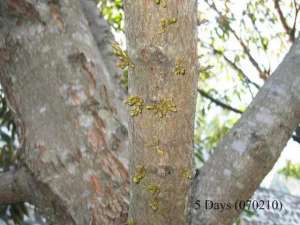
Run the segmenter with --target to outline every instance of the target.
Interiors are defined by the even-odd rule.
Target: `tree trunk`
[[[193,203],[197,202],[201,205],[201,209],[197,206],[198,210],[194,210],[194,216],[193,225],[204,224],[212,225],[216,224],[231,225],[242,210],[235,207],[236,202],[249,199],[263,179],[272,168],[293,132],[300,122],[300,99],[299,95],[300,83],[300,37],[298,37],[289,52],[273,74],[266,82],[241,118],[219,144],[210,160],[206,162],[195,182],[193,192],[194,198]],[[205,210],[205,204],[206,200],[210,200],[216,203],[228,203],[231,207],[224,210]]]
[[[124,126],[120,121],[125,121],[126,117],[116,106],[120,105],[120,96],[114,96],[115,87],[109,69],[98,51],[101,47],[101,40],[95,40],[89,28],[89,24],[83,14],[80,3],[78,0],[45,1],[5,0],[0,2],[0,78],[20,129],[19,135],[22,147],[21,151],[22,167],[26,168],[31,191],[20,196],[38,206],[51,224],[60,225],[84,225],[123,224],[127,219],[127,207],[128,177],[127,170],[118,157],[122,157],[122,152],[127,134]],[[83,1],[85,11],[92,2]],[[108,44],[104,42],[102,46]]]
[[[131,178],[130,195],[130,213],[129,220],[140,225],[146,225],[150,224],[163,225],[169,224],[176,225],[187,224],[190,188],[190,183],[193,171],[193,147],[194,117],[196,102],[197,78],[197,68],[196,1],[192,0],[170,1],[160,1],[138,0],[136,1],[125,1],[125,27],[130,59],[134,65],[129,74],[129,96],[128,104],[132,106],[132,116],[129,123],[130,174]]]

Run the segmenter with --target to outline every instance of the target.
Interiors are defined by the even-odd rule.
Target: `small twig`
[[[296,29],[297,27],[296,28],[298,16],[300,9],[300,5],[298,8],[296,0],[292,1],[294,2],[295,10],[295,14],[293,26],[291,30],[291,34],[290,35],[292,38],[292,42],[294,42],[296,37],[295,36]]]
[[[236,113],[241,114],[243,113],[243,111],[235,108],[215,98],[210,95],[206,92],[200,89],[197,90],[199,94],[206,98],[210,100],[217,105],[224,108],[225,109],[232,111]]]
[[[253,66],[256,68],[261,78],[262,77],[263,77],[265,73],[260,67],[258,63],[252,55],[249,49],[245,43],[243,41],[237,34],[235,30],[229,25],[228,26],[229,31],[234,35],[234,36],[240,44],[244,51],[244,52],[248,57]],[[224,17],[224,15],[219,11],[214,3],[210,4],[205,0],[205,1],[210,7],[214,9],[214,10],[220,17]]]
[[[254,19],[252,18],[250,13],[247,13],[247,15],[250,20],[252,24],[254,29],[258,35],[260,39],[260,41],[262,45],[263,49],[265,46],[263,46],[263,41],[264,39],[261,32],[260,31]],[[246,27],[245,22],[243,19],[242,22]]]
[[[292,42],[294,42],[294,36],[292,34],[292,30],[288,24],[284,16],[281,8],[279,2],[279,0],[274,0],[274,4],[275,8],[277,11],[279,15],[279,18],[284,29],[289,36],[289,40]]]
[[[224,54],[223,54],[212,46],[211,47],[215,54],[217,54],[222,55],[222,56],[227,63],[240,74],[241,74],[246,82],[253,85],[254,86],[258,89],[260,89],[260,86],[249,78],[244,71],[240,68]]]

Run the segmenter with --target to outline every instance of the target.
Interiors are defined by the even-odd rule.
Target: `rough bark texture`
[[[89,26],[92,33],[100,54],[101,54],[101,58],[97,59],[107,80],[109,89],[106,91],[110,94],[105,101],[112,101],[115,111],[114,117],[119,121],[118,126],[116,133],[112,133],[113,136],[108,144],[113,149],[119,149],[118,153],[118,157],[123,163],[127,169],[129,157],[128,150],[128,137],[127,133],[128,123],[128,111],[123,103],[126,98],[127,94],[124,88],[120,84],[120,75],[123,72],[116,67],[117,61],[115,56],[112,51],[112,43],[114,42],[114,38],[111,32],[110,27],[104,19],[104,18],[99,16],[99,11],[96,6],[97,0],[80,0],[82,7],[84,13],[88,21]]]
[[[126,137],[126,130],[120,122],[120,113],[115,109],[118,99],[112,94],[115,88],[110,81],[109,73],[98,51],[97,45],[91,32],[78,0],[46,1],[5,0],[0,2],[0,80],[4,87],[12,110],[16,115],[16,120],[20,128],[19,134],[23,148],[21,154],[22,162],[28,173],[34,177],[30,201],[39,207],[50,223],[57,225],[85,225],[122,224],[127,220],[127,207],[128,177],[127,170],[118,158],[120,151],[120,141]]]
[[[252,209],[255,215],[249,217],[242,213],[241,220],[241,225],[295,225],[299,225],[300,221],[300,197],[277,191],[271,189],[259,188],[251,198],[252,199],[267,201],[280,200],[284,208],[281,211],[273,209],[255,210]],[[267,204],[263,205],[266,206]]]
[[[154,1],[147,0],[127,1],[125,3],[125,26],[129,56],[135,65],[134,69],[129,70],[129,95],[141,98],[144,102],[144,107],[141,113],[129,120],[130,172],[131,176],[130,213],[129,220],[139,225],[147,225],[151,224],[162,225],[170,224],[175,225],[187,224],[188,206],[188,197],[190,193],[190,179],[192,175],[193,163],[193,130],[197,81],[197,70],[196,1],[192,0],[162,1],[158,4]],[[176,106],[176,112],[166,110],[166,114],[147,109],[147,106],[157,105],[170,98]]]
[[[88,21],[89,26],[97,45],[99,52],[102,57],[99,61],[101,65],[103,72],[107,78],[110,88],[109,92],[112,93],[114,98],[111,98],[116,106],[115,109],[117,112],[117,117],[120,121],[127,129],[128,123],[128,114],[124,104],[122,104],[126,96],[125,89],[120,87],[120,74],[122,74],[122,71],[117,69],[116,64],[117,60],[113,54],[111,46],[114,40],[114,38],[111,32],[110,27],[104,19],[99,15],[99,11],[96,5],[97,0],[79,0],[82,4],[83,11]],[[122,149],[127,149],[126,147]]]
[[[300,122],[300,99],[299,95],[300,79],[300,37],[299,37],[285,58],[257,95],[239,121],[218,146],[212,157],[204,166],[194,185],[194,201],[199,200],[203,206],[206,200],[211,200],[217,203],[230,203],[233,207],[236,201],[246,200],[251,196],[267,173],[270,171],[293,132]],[[205,210],[202,206],[201,210],[195,210],[193,224],[202,224],[213,225],[217,224],[230,225],[241,211],[233,208],[224,210]]]

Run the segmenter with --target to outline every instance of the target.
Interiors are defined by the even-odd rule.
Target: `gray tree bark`
[[[255,214],[249,217],[245,213],[241,215],[241,220],[242,221],[241,225],[262,225],[260,224],[269,225],[298,225],[300,220],[300,196],[295,196],[275,190],[262,188],[259,188],[250,199],[263,200],[268,200],[272,201],[274,200],[278,200],[282,203],[283,207],[281,211],[277,210],[259,210],[253,211]]]
[[[300,99],[299,95],[300,81],[300,37],[299,36],[289,52],[273,74],[266,82],[241,118],[220,143],[216,149],[212,157],[206,162],[194,184],[193,192],[195,201],[199,200],[203,205],[207,199],[216,202],[228,203],[234,206],[237,201],[249,199],[262,180],[272,168],[279,157],[281,152],[300,121]],[[221,210],[194,210],[194,217],[193,224],[219,224],[230,225],[241,211],[234,207],[221,212]]]
[[[124,94],[118,89],[112,62],[115,60],[109,52],[110,38],[108,27],[101,22],[95,22],[92,15],[96,12],[92,5],[93,1],[63,0],[59,1],[11,0],[1,0],[0,5],[0,81],[5,90],[11,109],[15,114],[15,120],[18,125],[21,145],[20,154],[22,160],[18,171],[2,175],[0,190],[7,190],[6,194],[0,193],[0,202],[28,201],[36,205],[47,218],[51,225],[96,225],[125,224],[127,219],[129,183],[126,164],[128,156],[126,149],[127,142],[126,113],[120,102]],[[220,144],[215,154],[205,165],[193,186],[193,200],[210,200],[231,202],[249,198],[265,175],[270,170],[300,119],[299,97],[300,79],[300,42],[299,37],[294,46],[282,63],[267,82],[241,119]],[[233,209],[222,212],[208,211],[203,209],[193,211],[193,224],[230,224],[239,213]],[[191,124],[180,117],[177,111],[175,118],[185,127]],[[172,140],[172,135],[180,135],[166,124],[171,132],[166,140]],[[168,93],[176,93],[168,83]],[[172,155],[175,161],[180,153]],[[153,14],[159,13],[152,6]],[[168,132],[162,127],[163,136]],[[166,58],[157,58],[158,63]],[[17,188],[8,188],[15,183]],[[174,30],[170,24],[171,34]],[[187,4],[184,0],[179,4]],[[165,199],[171,202],[175,199]]]
[[[25,169],[21,169],[17,170],[13,170],[6,172],[1,173],[0,176],[0,196],[1,204],[7,204],[21,202],[27,201],[31,198],[29,198],[30,188],[31,177],[23,170]]]
[[[26,194],[28,200],[39,208],[51,224],[59,225],[108,224],[123,224],[127,219],[127,210],[128,176],[127,169],[122,162],[122,155],[127,136],[126,129],[121,121],[125,121],[124,110],[115,107],[120,105],[120,96],[115,95],[115,83],[108,67],[98,49],[99,45],[107,47],[106,39],[96,40],[92,33],[79,1],[70,0],[56,1],[40,1],[6,0],[0,2],[0,79],[20,129],[19,134],[22,147],[20,152],[22,161],[21,167],[25,169],[30,178],[30,191]],[[86,13],[91,2],[83,1]]]

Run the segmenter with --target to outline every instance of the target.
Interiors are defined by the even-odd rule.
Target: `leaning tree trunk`
[[[125,27],[129,52],[128,64],[130,69],[129,78],[129,97],[127,102],[131,109],[131,118],[129,122],[129,140],[131,187],[129,220],[131,224],[146,225],[152,224],[161,225],[171,224],[176,225],[187,224],[189,205],[190,184],[193,168],[193,128],[196,99],[197,77],[197,68],[196,1],[192,0],[168,1],[140,0],[132,1],[126,0],[125,5]]]
[[[0,0],[0,79],[20,129],[19,135],[22,148],[20,153],[21,163],[20,169],[16,172],[3,176],[7,182],[12,181],[16,188],[9,188],[0,196],[12,197],[4,202],[28,201],[38,206],[50,223],[57,225],[96,225],[123,224],[127,219],[127,209],[128,177],[127,170],[119,158],[123,141],[126,137],[126,128],[119,122],[124,120],[124,112],[116,108],[120,103],[120,95],[116,97],[113,92],[116,88],[104,61],[98,50],[106,40],[97,39],[90,30],[89,25],[83,13],[79,0],[44,1],[22,0]],[[86,13],[91,8],[92,1],[82,1]]]
[[[193,213],[193,225],[204,224],[214,225],[213,224],[231,225],[243,209],[236,207],[236,203],[248,200],[257,188],[263,179],[273,167],[293,132],[300,122],[300,99],[299,95],[300,83],[300,35],[282,62],[266,82],[241,118],[236,124],[218,145],[213,155],[204,165],[194,183],[193,195],[194,197],[193,202],[197,204]],[[217,204],[223,203],[227,204],[226,209],[224,210],[205,209],[205,202],[209,200]]]

